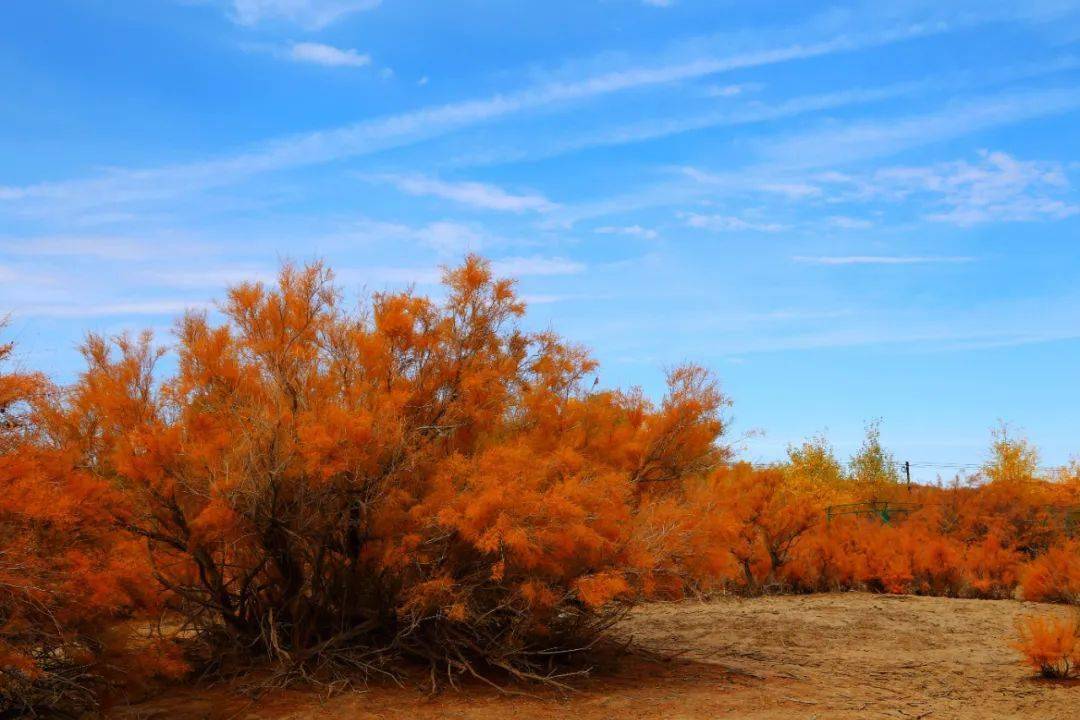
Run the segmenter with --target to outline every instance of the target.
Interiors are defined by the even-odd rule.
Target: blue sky
[[[1080,195],[1080,1],[830,3],[703,0],[578,0],[571,2],[357,0],[13,0],[0,27],[0,308],[12,314],[9,335],[20,344],[20,362],[69,380],[81,366],[76,348],[84,332],[154,327],[167,341],[172,320],[186,307],[207,307],[233,281],[271,276],[280,259],[326,258],[349,292],[405,286],[437,294],[437,267],[478,250],[520,281],[534,327],[551,327],[595,349],[604,386],[639,384],[655,396],[666,368],[689,359],[714,368],[732,399],[733,433],[751,460],[776,459],[788,443],[824,431],[843,455],[857,447],[866,421],[881,417],[883,438],[901,460],[978,463],[999,418],[1024,430],[1053,465],[1080,451]]]

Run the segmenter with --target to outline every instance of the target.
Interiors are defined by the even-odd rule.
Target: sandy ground
[[[979,718],[1036,718],[1043,720],[1080,718],[1080,683],[1055,683],[1036,679],[1009,646],[1016,617],[1037,612],[1069,612],[1066,608],[1008,601],[986,601],[847,593],[646,605],[619,627],[643,648],[668,654],[666,661],[642,654],[628,656],[579,683],[579,691],[568,696],[543,691],[540,697],[508,697],[481,686],[430,696],[418,689],[379,685],[326,698],[306,690],[267,695],[254,702],[224,688],[176,690],[112,714],[122,720],[209,719],[346,720],[459,718],[463,720],[617,719],[778,718]]]

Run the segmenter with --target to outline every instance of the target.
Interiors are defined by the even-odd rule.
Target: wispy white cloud
[[[603,226],[595,228],[594,233],[606,235],[621,235],[640,238],[650,240],[657,238],[658,234],[656,230],[643,227],[639,225],[631,225],[629,226]]]
[[[722,351],[727,353],[744,354],[783,352],[836,348],[903,346],[906,352],[919,353],[982,349],[996,347],[1013,347],[1074,339],[1080,336],[1078,332],[1061,326],[1025,331],[1008,323],[1002,323],[1000,328],[988,322],[978,326],[964,327],[965,318],[939,324],[919,323],[890,328],[883,320],[878,327],[855,327],[838,329],[822,329],[771,337],[743,338],[724,345]]]
[[[136,316],[158,316],[177,315],[189,310],[205,309],[211,306],[210,302],[183,300],[162,300],[158,301],[105,303],[91,303],[35,304],[15,307],[12,314],[17,317],[78,318]]]
[[[379,220],[364,217],[353,220],[328,234],[319,236],[309,241],[321,247],[338,248],[364,248],[393,247],[409,249],[409,253],[425,249],[434,251],[440,256],[461,256],[470,252],[490,252],[495,248],[508,244],[506,240],[493,234],[481,224],[448,219],[443,219],[417,224]]]
[[[771,318],[768,313],[687,312],[676,316],[666,312],[638,313],[624,321],[606,324],[596,332],[604,335],[609,347],[629,351],[641,347],[639,340],[643,333],[662,332],[665,342],[653,364],[668,362],[692,351],[699,357],[749,353],[782,352],[818,349],[902,345],[905,352],[935,352],[1034,344],[1080,337],[1080,297],[1073,291],[1064,294],[988,299],[954,307],[906,305],[877,306],[861,297],[852,308],[796,310],[790,317],[782,312]]]
[[[420,175],[381,175],[371,179],[387,181],[401,191],[415,196],[433,196],[481,209],[504,211],[519,213],[529,211],[545,212],[553,209],[557,206],[542,195],[532,193],[515,194],[494,185],[476,182],[450,182]]]
[[[1008,93],[955,103],[934,112],[893,118],[857,121],[838,126],[834,124],[824,128],[811,130],[776,139],[763,140],[759,145],[762,156],[768,161],[788,167],[837,167],[875,158],[887,157],[911,149],[949,140],[994,128],[1069,112],[1080,108],[1080,90],[1073,86]]]
[[[442,267],[434,265],[423,265],[414,267],[374,266],[359,268],[346,267],[335,272],[338,280],[347,286],[369,286],[383,284],[402,284],[436,285],[442,280]],[[516,257],[509,256],[492,261],[492,270],[497,276],[516,278],[535,276],[553,276],[578,274],[586,270],[586,266],[582,263],[559,257],[531,256]]]
[[[592,296],[576,294],[542,294],[528,293],[521,296],[521,298],[528,306],[539,305],[543,305],[592,299]]]
[[[685,223],[690,227],[718,232],[747,231],[773,233],[785,230],[787,226],[779,223],[763,221],[750,220],[736,216],[713,214],[687,213],[683,216]]]
[[[368,287],[388,284],[399,285],[437,285],[442,279],[442,267],[434,265],[423,265],[412,267],[378,266],[378,265],[362,267],[347,267],[336,270],[335,274],[338,281],[348,287],[361,286]],[[559,257],[529,256],[519,257],[510,256],[492,261],[492,270],[497,276],[516,278],[535,276],[553,276],[578,274],[585,271],[586,266],[582,263]],[[540,294],[538,302],[542,303],[545,296]]]
[[[407,145],[532,110],[563,103],[579,102],[630,90],[664,85],[734,70],[782,63],[886,44],[943,31],[941,27],[898,22],[895,27],[875,28],[861,33],[843,32],[828,38],[720,55],[708,54],[692,59],[636,66],[576,79],[544,82],[514,92],[419,109],[311,133],[283,137],[246,152],[193,163],[145,169],[116,169],[94,179],[51,182],[20,186],[0,186],[0,202],[17,203],[16,212],[44,214],[57,212],[58,206],[69,211],[121,205],[127,203],[167,198],[233,184],[259,174],[325,163]],[[354,5],[360,10],[371,3],[331,3],[326,5],[300,0],[251,0],[236,11],[250,22],[269,17],[310,17],[327,23]]]
[[[883,256],[861,255],[849,255],[845,256],[795,256],[791,258],[794,262],[817,265],[834,266],[863,265],[902,265],[967,263],[975,261],[973,257],[961,256]]]
[[[492,261],[492,269],[497,275],[514,277],[525,276],[548,276],[580,274],[586,270],[586,265],[580,262],[560,257],[528,256],[521,257],[506,257]]]
[[[517,91],[381,117],[311,133],[282,137],[242,153],[224,155],[198,162],[140,169],[113,169],[94,178],[0,187],[0,213],[37,217],[68,218],[103,212],[113,213],[132,203],[160,201],[235,184],[262,174],[347,159],[412,144],[548,106],[590,100],[625,91],[665,85],[739,69],[758,67],[872,47],[948,31],[951,22],[963,26],[983,21],[978,14],[945,20],[915,21],[892,12],[887,26],[876,20],[855,32],[821,22],[801,40],[721,54],[714,51],[721,43],[698,43],[690,60],[683,51],[676,59],[630,66],[620,70],[539,83]],[[598,137],[572,140],[567,148],[557,147],[557,153],[596,144],[631,142],[718,123],[748,122],[849,103],[871,101],[876,93],[883,97],[905,92],[904,86],[848,91],[811,98],[798,98],[774,107],[744,109],[741,113],[650,121],[642,126],[602,131]],[[1064,90],[1057,95],[1014,97],[1013,120],[1053,114],[1076,103]],[[306,0],[253,1],[244,13],[249,19],[295,15],[309,9]],[[800,138],[791,137],[771,146],[766,155],[789,162],[793,156],[783,152],[800,146]],[[855,139],[831,137],[821,147],[834,146],[827,160],[836,160]],[[922,137],[942,137],[942,132],[923,132],[924,127],[911,125],[901,134],[908,145]],[[345,3],[331,3],[318,10],[321,18],[345,8]],[[865,138],[862,147],[895,147],[898,140],[880,142]],[[823,161],[824,151],[808,138],[801,139],[814,150]],[[1001,112],[995,122],[1008,122]]]
[[[413,235],[422,243],[444,255],[455,255],[459,256],[469,252],[479,251],[490,242],[483,233],[472,227],[461,223],[449,221],[436,221],[427,224],[413,231]]]
[[[821,188],[816,185],[805,182],[777,182],[767,181],[756,185],[755,189],[765,193],[780,195],[790,199],[802,199],[819,197],[822,193]]]
[[[774,103],[755,102],[736,107],[726,107],[720,110],[654,118],[585,132],[574,132],[560,138],[548,139],[538,147],[493,147],[485,139],[484,148],[461,161],[467,165],[486,165],[544,159],[600,147],[612,147],[643,143],[701,130],[748,125],[781,120],[817,112],[905,97],[926,89],[931,83],[897,83],[879,87],[852,89],[793,98]]]
[[[354,49],[343,49],[321,43],[305,42],[293,43],[288,49],[286,57],[297,62],[315,64],[330,67],[363,67],[371,64],[371,57],[367,54],[363,54]]]
[[[246,282],[255,282],[272,283],[277,277],[276,269],[268,266],[253,264],[224,264],[212,263],[200,268],[176,267],[165,270],[151,270],[140,273],[133,273],[134,277],[146,283],[161,287],[180,288],[223,288]]]
[[[17,256],[66,258],[83,257],[110,260],[135,261],[157,259],[163,256],[189,256],[196,253],[213,253],[213,248],[189,238],[157,236],[151,239],[91,235],[87,236],[66,236],[37,236],[0,238],[0,255]]]
[[[306,29],[315,30],[323,28],[351,14],[374,9],[381,4],[381,0],[230,0],[232,16],[237,23],[244,25],[254,25],[269,21],[283,21],[296,24]]]
[[[418,225],[411,225],[403,223],[362,219],[353,223],[338,234],[337,241],[353,245],[360,243],[371,245],[382,243],[413,244],[431,249],[444,256],[460,256],[470,252],[490,250],[492,246],[503,244],[501,238],[494,237],[482,227],[453,220],[437,220]]]
[[[1023,64],[994,70],[975,76],[969,72],[961,71],[922,79],[877,86],[850,88],[834,91],[793,97],[772,102],[754,101],[702,112],[678,113],[584,131],[573,129],[560,137],[548,138],[541,144],[534,146],[517,142],[501,146],[493,145],[489,138],[483,138],[480,148],[458,159],[458,165],[487,165],[539,160],[599,147],[612,147],[651,142],[687,133],[711,129],[767,123],[845,108],[867,105],[932,93],[952,94],[1074,70],[1080,67],[1080,57],[1064,56],[1045,62]],[[755,83],[711,88],[730,97],[743,89],[757,89]],[[777,191],[783,191],[785,183],[777,183]]]
[[[966,226],[989,222],[1020,222],[1060,220],[1080,213],[1080,204],[1074,198],[1065,168],[1060,162],[1026,161],[1000,151],[981,151],[977,161],[959,160],[920,166],[897,166],[880,168],[868,173],[828,173],[820,175],[820,183],[828,188],[835,201],[884,201],[893,203],[910,202],[923,208],[920,214],[928,220]]]
[[[771,208],[774,195],[781,195],[788,209],[796,202],[815,209],[828,208],[824,223],[840,229],[857,230],[884,223],[879,211],[896,207],[918,219],[966,226],[991,222],[1027,222],[1060,220],[1080,214],[1080,201],[1068,177],[1075,168],[1063,162],[1022,160],[1001,151],[981,151],[976,161],[965,160],[945,161],[922,166],[885,166],[872,169],[827,169],[771,164],[756,165],[729,172],[712,172],[694,167],[673,168],[676,176],[693,182],[663,182],[632,194],[590,206],[573,208],[564,215],[563,224],[650,207],[686,204],[708,198],[741,198]],[[836,157],[835,162],[843,168],[844,158]],[[877,218],[856,217],[870,212]],[[708,224],[701,217],[695,223]]]
[[[762,86],[760,83],[740,83],[742,84],[711,85],[705,88],[704,93],[707,97],[714,97],[727,98],[740,96],[748,92],[759,90]]]
[[[879,171],[875,179],[901,193],[920,192],[939,194],[944,209],[927,215],[931,219],[967,225],[991,221],[1025,221],[1045,219],[1061,219],[1080,213],[1080,205],[1053,197],[1069,190],[1068,179],[1060,163],[1052,162],[1021,161],[1006,153],[984,151],[978,163],[962,161],[919,168],[895,168]]]
[[[863,218],[859,218],[841,215],[827,217],[826,222],[833,227],[846,230],[861,230],[873,227],[873,222]]]
[[[278,273],[276,266],[248,264],[225,264],[211,266],[201,270],[189,269],[171,270],[167,272],[155,271],[144,273],[138,277],[143,281],[161,287],[198,289],[208,297],[219,297],[226,288],[245,282],[258,282],[271,285],[275,283]],[[433,264],[413,267],[373,264],[358,267],[349,265],[334,266],[333,273],[335,282],[350,292],[360,287],[375,288],[398,285],[436,285],[442,276],[439,267]]]
[[[1080,205],[1057,200],[1044,198],[1017,197],[998,204],[989,204],[981,200],[964,205],[958,205],[946,211],[928,214],[927,219],[935,221],[948,222],[962,226],[967,226],[990,222],[1024,222],[1044,220],[1059,220],[1080,214]]]

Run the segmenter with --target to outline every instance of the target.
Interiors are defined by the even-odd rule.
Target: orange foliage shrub
[[[1034,601],[1057,602],[1080,604],[1080,542],[1073,541],[1049,550],[1029,563],[1024,570],[1021,582],[1022,591],[1025,599]]]
[[[177,373],[159,382],[149,338],[90,339],[85,348],[88,369],[70,393],[69,413],[89,419],[78,442],[92,475],[120,491],[128,508],[124,526],[147,541],[157,577],[203,640],[297,664],[315,657],[366,667],[400,655],[429,662],[440,677],[497,669],[518,677],[552,678],[555,657],[590,644],[638,597],[679,595],[688,581],[717,570],[722,560],[696,553],[716,530],[691,503],[703,497],[700,483],[727,455],[718,444],[724,399],[707,373],[691,366],[671,372],[667,397],[656,406],[639,392],[591,391],[595,361],[550,333],[528,334],[516,326],[524,310],[509,281],[494,279],[486,262],[474,257],[444,275],[449,296],[441,304],[409,293],[377,294],[363,313],[349,314],[323,266],[283,269],[276,289],[252,283],[233,288],[223,308],[227,323],[215,326],[204,314],[189,314],[178,326]]]
[[[1050,484],[1031,480],[1022,482],[992,481],[975,488],[958,489],[953,511],[951,534],[966,542],[979,542],[990,536],[996,537],[1000,543],[1030,558],[1044,552],[1061,537],[1062,527],[1052,509],[1053,503]]]
[[[152,586],[142,549],[130,539],[116,532],[113,521],[118,499],[109,486],[80,468],[74,448],[64,442],[64,419],[52,411],[58,391],[37,374],[0,373],[0,715],[50,711],[77,711],[94,705],[105,687],[130,670],[121,666],[127,639],[113,629],[114,623],[152,602]],[[0,347],[0,361],[11,352],[11,345]]]
[[[875,529],[870,521],[853,520],[841,522],[821,523],[805,537],[796,549],[792,559],[784,569],[782,576],[788,588],[802,592],[824,592],[861,587],[867,572],[865,565],[865,555],[861,549],[865,531]]]
[[[928,503],[910,517],[895,519],[889,523],[867,517],[841,517],[815,529],[798,549],[785,571],[784,578],[789,588],[804,591],[860,589],[878,592],[997,598],[1012,596],[1023,562],[1024,555],[1003,545],[996,535],[990,534],[975,542],[969,543],[943,530],[940,506]]]
[[[781,468],[756,470],[745,463],[717,470],[712,479],[711,494],[727,499],[722,518],[727,525],[728,546],[741,575],[742,588],[753,593],[778,585],[780,577],[803,536],[820,521],[820,513],[810,497],[795,483],[788,482],[788,478]]]
[[[1080,629],[1076,618],[1064,619],[1056,617],[1031,616],[1018,623],[1018,640],[1013,646],[1022,653],[1028,663],[1043,676],[1049,678],[1066,678],[1080,667]]]
[[[963,567],[958,547],[946,538],[932,534],[915,524],[888,525],[877,520],[844,518],[835,521],[810,537],[790,566],[786,576],[793,588],[807,590],[863,589],[889,593],[916,593],[940,595],[958,595],[963,584]]]
[[[1004,546],[996,535],[990,534],[980,541],[966,546],[964,557],[964,567],[968,590],[967,594],[978,597],[999,598],[1009,597],[1016,586],[1023,558],[1021,554]]]
[[[995,432],[991,458],[972,482],[964,484],[958,480],[947,487],[903,487],[887,472],[889,457],[880,447],[875,425],[869,427],[867,440],[852,466],[853,478],[833,477],[834,493],[819,493],[845,512],[862,506],[859,517],[841,514],[809,534],[783,573],[789,589],[808,591],[856,588],[882,592],[1004,598],[1013,596],[1022,575],[1028,598],[1065,602],[1077,601],[1077,543],[1068,539],[1076,530],[1076,486],[1073,475],[1066,471],[1059,477],[1043,478],[1037,474],[1038,456],[1026,440],[1010,438],[1005,427]],[[892,505],[891,517],[876,517],[871,505],[845,505],[872,497],[880,510],[884,500]],[[792,457],[792,467],[800,466],[806,451]]]

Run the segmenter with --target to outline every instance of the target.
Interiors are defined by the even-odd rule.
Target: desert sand
[[[511,696],[475,683],[433,695],[414,684],[371,683],[366,689],[327,694],[313,689],[265,692],[255,699],[231,684],[167,690],[148,700],[115,710],[112,717],[125,720],[267,719],[282,720],[433,720],[440,717],[467,720],[613,719],[796,718],[956,718],[960,719],[1031,718],[1046,720],[1080,718],[1080,684],[1037,679],[1009,646],[1017,616],[1039,612],[1069,613],[1069,608],[1018,602],[841,593],[648,604],[620,624],[619,633],[639,649],[613,660],[605,660],[570,693],[516,686],[532,696]]]

